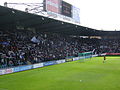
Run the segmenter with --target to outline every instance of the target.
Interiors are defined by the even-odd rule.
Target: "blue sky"
[[[63,0],[65,1],[80,8],[80,19],[81,25],[95,29],[102,30],[100,29],[105,30],[113,30],[113,32],[116,28],[116,30],[120,30],[120,10],[119,12],[120,6],[120,0]],[[21,0],[0,0],[0,5],[3,5],[4,2],[8,2],[27,3],[29,2],[34,3],[39,3],[43,0],[23,0],[25,1]]]

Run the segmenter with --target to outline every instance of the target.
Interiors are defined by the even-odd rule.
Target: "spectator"
[[[120,41],[110,40],[109,41],[94,39],[87,39],[74,37],[67,35],[63,35],[55,33],[38,33],[36,34],[31,31],[24,31],[18,30],[17,32],[4,30],[5,31],[1,31],[2,33],[0,37],[0,67],[5,68],[5,67],[9,67],[23,65],[32,64],[46,61],[63,59],[67,57],[68,56],[77,56],[78,54],[78,53],[91,51],[96,48],[96,51],[101,53],[110,52],[116,53],[120,53]]]

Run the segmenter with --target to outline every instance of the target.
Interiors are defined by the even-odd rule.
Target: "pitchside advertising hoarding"
[[[0,70],[0,75],[12,73],[14,72],[14,68],[10,68],[6,69]]]
[[[27,70],[32,69],[32,65],[28,65],[24,66],[16,67],[14,69],[14,72],[17,72]]]
[[[5,74],[5,70],[0,70],[0,75],[1,75]]]
[[[43,65],[46,66],[52,65],[56,64],[56,61],[47,61],[49,62],[44,62]]]
[[[65,62],[64,58],[63,60],[58,60],[57,59],[56,64],[65,63]]]
[[[66,57],[66,62],[74,61],[73,60],[74,57],[73,56],[70,56]]]
[[[74,59],[73,57],[73,61],[79,60],[80,58],[79,57],[75,57]]]
[[[33,68],[36,68],[43,67],[43,63],[37,63],[39,64],[35,64],[34,63]]]
[[[8,68],[10,69],[5,69],[5,74],[13,73],[13,68]]]

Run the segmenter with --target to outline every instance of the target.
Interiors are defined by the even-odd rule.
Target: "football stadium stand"
[[[68,23],[60,21],[45,17],[28,13],[8,8],[0,6],[0,68],[6,68],[16,66],[25,65],[29,65],[37,63],[55,60],[65,59],[65,58],[70,56],[77,57],[79,53],[88,52],[94,50],[96,54],[103,53],[120,53],[120,43],[119,36],[120,32],[109,32],[96,30],[89,28]],[[90,38],[92,36],[96,36],[103,37],[100,39],[94,38]],[[84,38],[79,36],[87,36],[88,38]]]

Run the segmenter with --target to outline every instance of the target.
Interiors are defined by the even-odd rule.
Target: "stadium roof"
[[[25,28],[33,28],[42,32],[55,32],[64,34],[77,35],[82,35],[86,36],[99,35],[101,31],[100,31],[93,29],[81,26],[80,26],[73,24],[57,20],[42,16],[38,15],[25,12],[17,10],[14,9],[1,6],[0,7],[0,29],[7,29],[11,30],[15,28],[17,26],[21,26]]]

